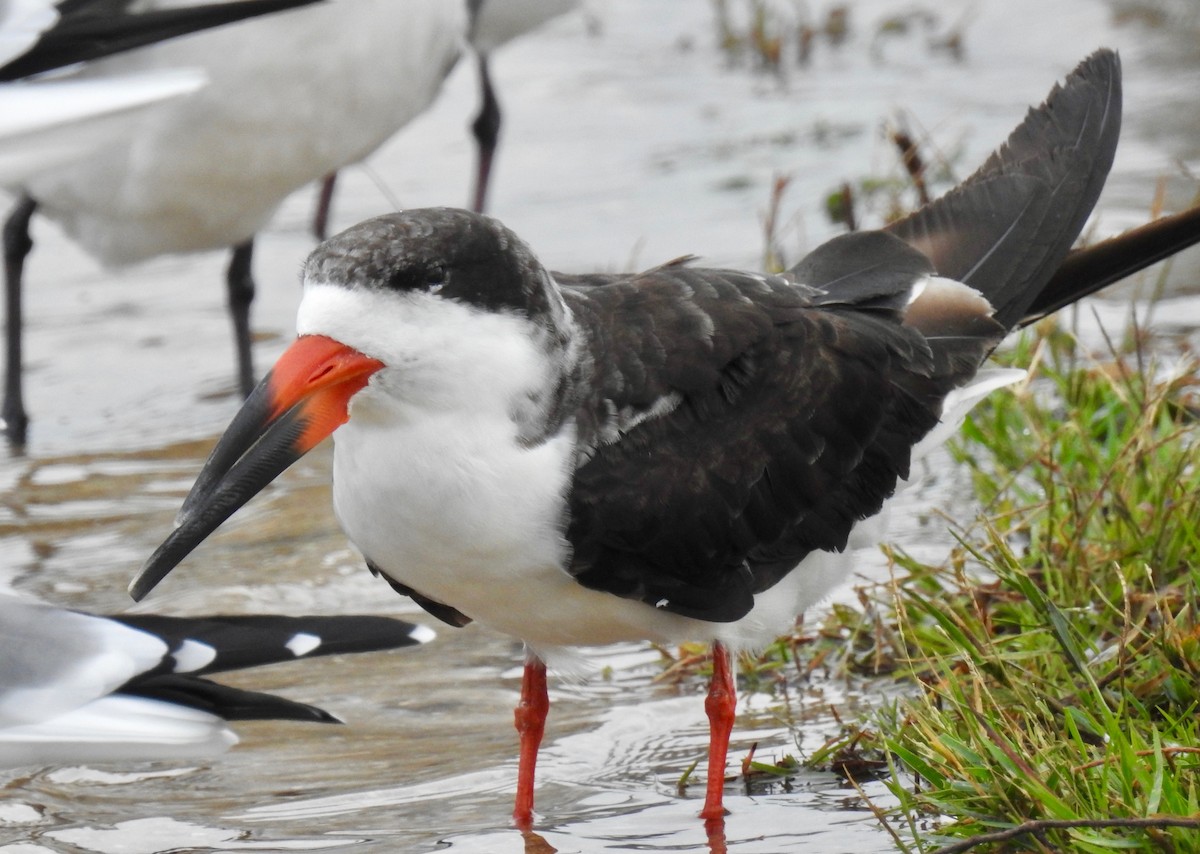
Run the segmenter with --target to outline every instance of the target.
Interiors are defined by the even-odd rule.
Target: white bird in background
[[[193,93],[203,86],[207,78],[200,69],[180,69],[144,75],[125,75],[111,80],[53,81],[0,84],[0,183],[24,182],[107,144],[131,139],[145,113],[172,99]]]
[[[0,768],[67,763],[199,758],[219,754],[238,741],[226,721],[267,719],[335,723],[340,719],[322,709],[269,694],[230,687],[204,679],[203,675],[326,655],[388,650],[425,643],[435,636],[429,628],[389,618],[365,616],[331,617],[245,616],[186,618],[146,615],[94,616],[0,594]]]
[[[132,14],[115,7],[113,0],[69,0],[57,5],[51,0],[5,0],[0,3],[0,184],[20,183],[107,143],[129,139],[137,130],[139,116],[166,100],[192,93],[203,85],[207,76],[199,69],[178,69],[82,81],[54,77],[30,80],[23,78],[207,28],[314,2],[310,0],[249,0],[162,10],[148,14]]]
[[[9,440],[24,443],[28,422],[22,395],[20,291],[24,260],[32,247],[28,227],[35,210],[49,217],[106,266],[122,266],[162,254],[232,247],[226,285],[237,353],[239,387],[247,394],[254,384],[249,315],[255,287],[251,271],[254,235],[264,227],[288,193],[367,156],[431,104],[473,30],[473,20],[485,10],[510,34],[484,39],[492,46],[515,32],[514,18],[536,24],[548,17],[533,5],[513,1],[525,11],[519,17],[491,12],[509,0],[331,0],[308,7],[91,62],[71,77],[77,80],[103,80],[118,75],[185,67],[202,69],[208,85],[146,117],[134,142],[106,145],[64,167],[23,182],[20,198],[5,226],[8,356],[3,417]],[[155,9],[178,5],[161,0]]]

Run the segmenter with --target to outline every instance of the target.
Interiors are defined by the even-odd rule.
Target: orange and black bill
[[[314,335],[299,337],[252,392],[211,453],[181,508],[174,530],[148,560],[128,589],[134,600],[140,600],[213,531],[282,472],[348,420],[349,399],[366,385],[371,375],[384,365],[328,337]]]

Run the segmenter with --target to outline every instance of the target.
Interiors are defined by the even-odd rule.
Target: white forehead
[[[516,313],[486,310],[476,306],[420,292],[352,288],[322,283],[306,283],[297,318],[297,333],[325,335],[385,363],[419,375],[432,370],[436,372],[427,379],[440,381],[454,378],[454,383],[494,382],[507,391],[542,381],[547,359],[537,344],[534,323]]]

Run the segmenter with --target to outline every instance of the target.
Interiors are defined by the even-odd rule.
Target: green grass
[[[955,455],[968,468],[985,510],[944,566],[929,566],[895,553],[896,579],[863,598],[870,606],[833,613],[814,647],[822,658],[856,672],[884,672],[910,678],[920,691],[847,729],[847,734],[809,759],[818,766],[848,769],[886,762],[888,786],[900,802],[889,823],[902,850],[1125,851],[1200,852],[1200,506],[1200,426],[1196,423],[1197,368],[1166,372],[1134,352],[1100,362],[1085,359],[1069,336],[1057,330],[1023,339],[1009,360],[1034,367],[1029,381],[1011,393],[993,395],[967,424]]]

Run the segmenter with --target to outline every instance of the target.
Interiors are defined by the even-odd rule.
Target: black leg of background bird
[[[17,445],[25,445],[28,421],[23,402],[22,379],[23,368],[22,355],[22,281],[24,262],[33,245],[29,230],[30,222],[38,203],[29,196],[23,195],[8,217],[3,230],[6,296],[6,354],[4,403],[0,415],[3,419],[5,433],[10,442]]]
[[[480,213],[484,211],[493,160],[498,141],[501,124],[501,111],[490,78],[487,57],[482,54],[478,56],[481,93],[481,109],[471,127],[477,142],[478,152],[478,162],[473,205],[473,210]]]
[[[328,235],[328,226],[330,211],[337,178],[337,171],[328,174],[321,181],[312,227],[313,233],[317,240],[324,241]]]
[[[252,275],[253,237],[245,242],[234,247],[227,270],[227,284],[228,306],[233,325],[237,356],[239,388],[243,397],[248,397],[255,385],[251,344],[250,309],[255,293],[255,283]]]

